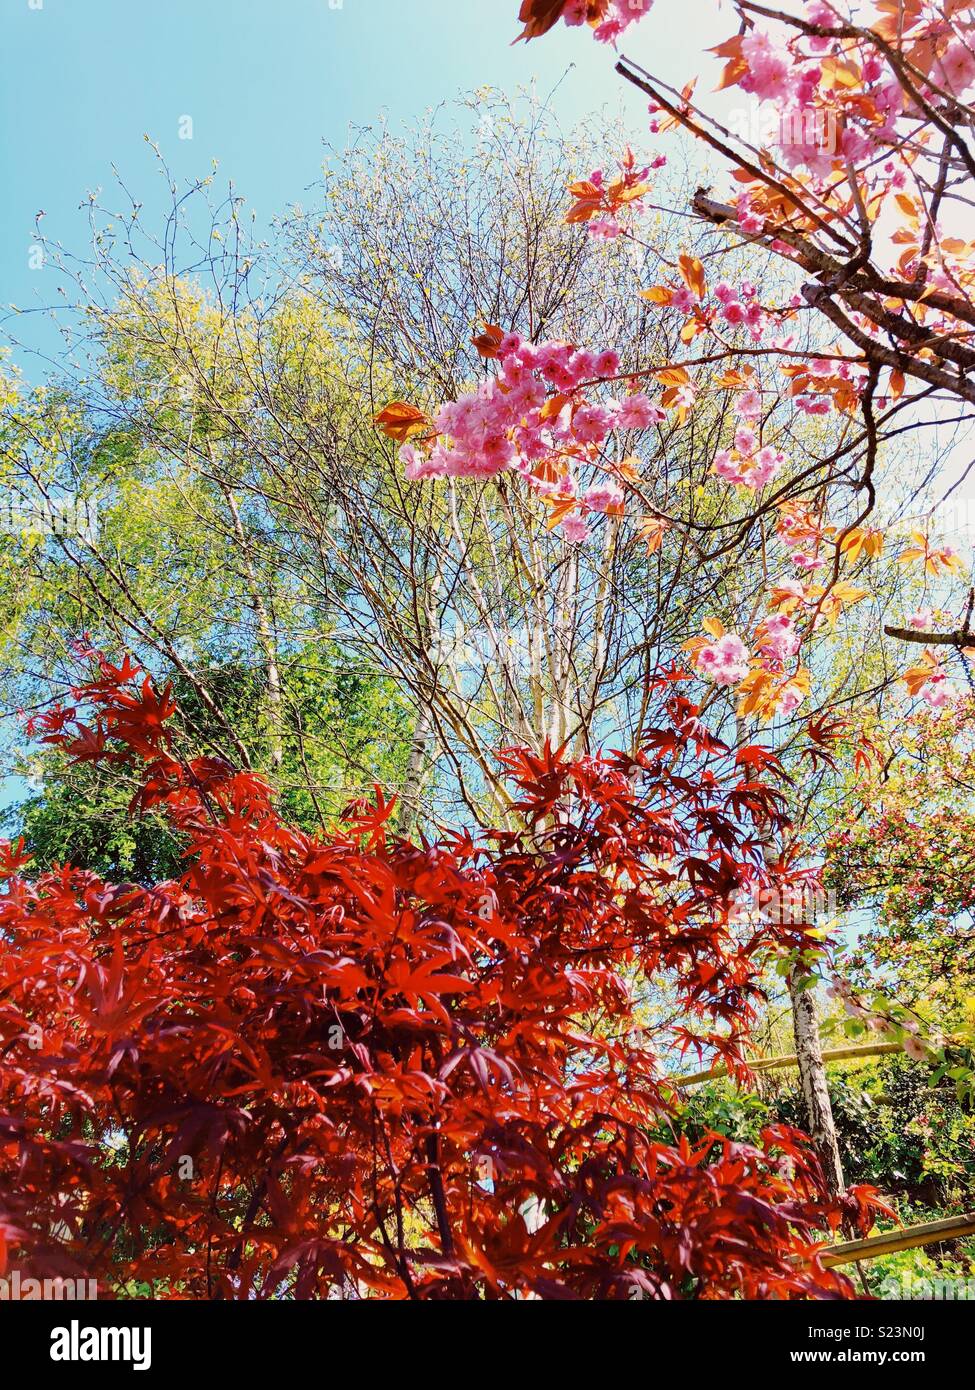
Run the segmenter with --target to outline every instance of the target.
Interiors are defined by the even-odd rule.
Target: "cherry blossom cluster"
[[[726,633],[714,642],[700,647],[695,654],[694,663],[698,670],[717,685],[725,687],[737,686],[746,678],[750,669],[750,655],[747,647],[740,637],[731,633]]]
[[[957,689],[949,680],[943,669],[939,666],[930,675],[920,691],[921,698],[933,709],[941,709],[957,696]]]
[[[586,394],[586,388],[618,378],[620,366],[618,355],[610,350],[594,353],[554,340],[534,344],[513,333],[502,336],[495,353],[499,374],[486,378],[474,391],[442,405],[434,418],[432,434],[422,443],[405,442],[398,453],[409,480],[449,477],[489,478],[511,469],[521,474],[529,486],[561,510],[560,531],[568,539],[577,543],[587,538],[586,514],[613,512],[623,505],[623,489],[605,464],[597,481],[583,491],[574,474],[579,463],[597,463],[602,446],[613,431],[643,431],[666,416],[642,391],[596,400]]]
[[[815,358],[805,364],[806,391],[795,397],[794,404],[798,410],[809,416],[824,415],[830,413],[833,395],[839,382],[849,383],[855,390],[859,390],[862,374],[857,372],[851,362],[825,358]],[[865,332],[868,321],[863,317],[861,325]]]
[[[759,643],[759,660],[768,667],[783,666],[787,660],[798,653],[801,643],[801,638],[795,627],[793,620],[785,614],[777,613],[765,619],[756,635]]]
[[[739,427],[735,434],[733,450],[721,450],[716,453],[712,466],[715,474],[730,483],[741,485],[755,491],[760,490],[775,478],[786,462],[786,454],[770,446],[760,446],[755,430],[750,423]],[[739,406],[746,396],[757,396],[758,392],[746,392],[739,400]]]
[[[861,165],[896,139],[895,125],[906,114],[904,89],[880,49],[867,42],[851,47],[848,40],[828,35],[792,35],[754,27],[741,37],[738,57],[745,70],[736,78],[739,86],[759,101],[775,104],[777,136],[771,140],[783,165],[792,171],[804,169],[815,186],[825,187],[843,161]],[[936,53],[931,74],[932,80],[961,100],[970,95],[975,81],[975,54],[957,26],[942,16],[929,24],[928,35]],[[821,0],[813,0],[805,6],[805,18],[811,23],[834,31],[842,25],[836,7]],[[902,185],[894,169],[878,165],[873,184],[896,192]],[[844,81],[836,82],[836,62],[843,63]]]
[[[650,172],[659,169],[668,163],[665,155],[657,155],[648,166],[639,167],[630,146],[625,146],[617,175],[610,180],[601,168],[594,169],[586,179],[572,183],[568,189],[577,199],[567,218],[568,222],[585,222],[589,236],[596,240],[613,241],[624,231],[620,218],[624,212],[632,217],[644,211],[643,198],[650,190]]]
[[[754,700],[754,708],[768,714],[791,714],[802,701],[806,689],[798,672],[790,676],[786,669],[787,663],[799,653],[802,639],[791,617],[783,613],[773,613],[761,623],[755,633],[752,650],[737,634],[723,631],[719,623],[709,622],[706,627],[714,640],[695,639],[688,644],[692,662],[698,673],[720,687],[740,687],[745,701]]]
[[[615,43],[624,33],[630,25],[648,13],[654,0],[602,0],[594,6],[590,0],[570,0],[561,17],[566,25],[574,27],[586,24],[596,13],[598,20],[594,29],[594,37],[600,42]]]
[[[762,134],[750,143],[774,151],[777,161],[795,176],[803,175],[817,192],[829,198],[839,177],[856,165],[862,188],[882,202],[890,195],[904,197],[911,157],[882,158],[905,144],[897,123],[913,120],[917,113],[883,47],[867,37],[853,40],[839,32],[845,25],[840,7],[825,0],[807,0],[797,17],[833,33],[803,34],[791,26],[755,24],[717,49],[728,61],[723,85],[736,85],[758,102]],[[966,14],[931,4],[906,20],[918,53],[925,50],[929,87],[921,83],[923,97],[936,108],[948,97],[963,105],[975,99],[975,25]],[[562,16],[568,24],[580,24],[598,14],[595,37],[611,43],[652,8],[648,0],[581,0],[568,5]],[[762,235],[767,222],[752,190],[744,189],[737,196],[738,223],[746,235]],[[941,263],[953,253],[937,246],[943,230],[936,226],[936,248],[928,257],[931,284],[949,291],[958,284],[957,267]],[[653,119],[651,133],[669,128],[671,119]],[[788,257],[792,250],[777,240],[771,248]],[[959,253],[968,259],[969,248],[962,243]]]
[[[736,285],[726,280],[717,281],[709,295],[703,280],[697,282],[665,287],[666,298],[661,297],[658,301],[686,315],[693,315],[700,327],[735,328],[745,326],[754,342],[759,342],[770,327],[778,324],[778,315],[770,315],[762,306],[758,298],[758,288],[748,279]],[[785,346],[784,342],[777,341],[776,346]]]
[[[811,509],[797,502],[782,505],[776,529],[777,537],[789,553],[792,563],[801,571],[809,572],[823,567],[827,562],[819,553],[820,547],[826,539],[830,528],[826,527]]]

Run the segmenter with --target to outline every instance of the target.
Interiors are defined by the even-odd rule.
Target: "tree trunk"
[[[428,702],[422,701],[419,707],[413,733],[405,778],[400,793],[402,812],[397,830],[404,836],[409,836],[418,818],[420,794],[427,774],[434,729]]]
[[[820,1159],[827,1184],[831,1192],[838,1193],[846,1188],[838,1142],[828,1089],[827,1078],[820,1040],[818,1014],[814,991],[811,987],[800,988],[801,981],[807,976],[800,959],[788,975],[787,982],[791,1006],[796,1057],[807,1112],[808,1130]],[[767,843],[763,845],[763,855],[767,869],[774,875],[776,856],[772,845]],[[773,900],[782,911],[782,896],[776,892]],[[739,744],[742,727],[739,720]]]
[[[279,771],[283,763],[283,715],[281,678],[278,664],[276,638],[252,559],[249,540],[245,531],[235,497],[230,486],[225,484],[222,488],[230,513],[244,571],[252,610],[255,616],[257,640],[265,660],[266,690],[266,720],[270,762],[273,772]]]
[[[796,1056],[808,1117],[808,1129],[819,1155],[830,1190],[835,1193],[842,1191],[845,1185],[836,1130],[828,1090],[826,1073],[819,1036],[818,1012],[813,991],[809,988],[801,989],[794,974],[789,974],[788,985],[792,1009]]]

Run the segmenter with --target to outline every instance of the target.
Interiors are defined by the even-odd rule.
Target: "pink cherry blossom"
[[[789,715],[802,703],[803,697],[802,693],[791,681],[779,692],[776,704],[776,712],[782,715]]]
[[[571,513],[560,521],[560,529],[565,539],[573,543],[583,543],[589,538],[590,534],[589,528],[582,516],[577,513]]]
[[[651,403],[648,397],[641,393],[635,393],[625,397],[616,404],[616,421],[618,428],[628,430],[643,430],[653,423],[662,422],[665,418],[665,412]]]
[[[614,240],[620,236],[622,232],[621,225],[614,217],[604,217],[590,220],[587,225],[588,235],[595,240],[609,241]]]
[[[922,698],[932,709],[940,709],[956,696],[956,691],[943,672],[936,671],[924,685],[921,691]]]
[[[727,633],[713,643],[700,648],[693,659],[700,672],[720,686],[733,686],[739,684],[749,673],[749,656],[747,647],[736,634]]]
[[[622,490],[609,480],[591,485],[583,495],[583,500],[587,507],[594,511],[603,512],[619,506],[623,503],[624,497]]]
[[[959,96],[966,92],[975,81],[975,56],[968,44],[959,39],[949,45],[937,64],[937,75],[941,81],[954,95]]]
[[[766,619],[759,631],[759,656],[763,663],[770,662],[781,664],[797,653],[801,644],[801,639],[791,618],[783,614],[775,614]]]
[[[577,440],[584,443],[598,443],[605,439],[613,424],[613,416],[611,411],[601,405],[586,405],[577,410],[573,417],[572,428]]]

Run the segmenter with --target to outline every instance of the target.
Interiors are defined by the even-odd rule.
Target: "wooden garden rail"
[[[832,1267],[975,1234],[975,1211],[949,1218],[885,1232],[864,1239],[836,1244],[821,1253],[823,1265]],[[894,1053],[903,1050],[900,1043],[887,1042],[853,1045],[823,1050],[823,1062],[860,1059]],[[679,1089],[728,1075],[728,1068],[723,1064],[696,1073],[666,1078],[669,1085]],[[766,1071],[797,1066],[797,1058],[794,1053],[768,1058],[759,1058],[747,1063],[751,1071]]]
[[[830,1267],[876,1257],[968,1235],[975,1234],[975,1211],[953,1217],[887,1232],[864,1239],[837,1244],[822,1252],[821,1257],[824,1266]]]
[[[852,1045],[824,1050],[822,1054],[824,1062],[871,1057],[902,1051],[902,1044],[895,1042]],[[728,1068],[723,1064],[692,1074],[665,1078],[668,1084],[676,1088],[682,1088],[728,1075]],[[794,1053],[768,1058],[761,1058],[748,1062],[749,1070],[757,1072],[797,1066],[797,1058]]]

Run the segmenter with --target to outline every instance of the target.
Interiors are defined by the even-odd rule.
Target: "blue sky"
[[[625,113],[637,150],[647,126],[646,100],[612,73],[616,54],[581,31],[559,26],[539,42],[516,45],[518,0],[120,0],[0,0],[3,79],[0,85],[0,177],[4,214],[0,222],[0,319],[14,336],[40,347],[55,366],[61,341],[46,317],[10,322],[9,305],[28,309],[54,301],[52,278],[30,268],[36,214],[44,210],[43,234],[83,257],[90,243],[85,206],[89,190],[104,189],[103,204],[115,208],[123,201],[113,190],[113,165],[131,196],[144,204],[143,225],[150,225],[172,202],[145,136],[157,143],[177,183],[206,176],[218,161],[217,187],[231,181],[257,215],[258,229],[305,196],[320,175],[325,144],[343,147],[355,127],[368,125],[384,114],[395,130],[462,93],[486,86],[510,92],[533,83],[542,99],[558,88],[551,105],[565,126],[599,109]],[[713,7],[695,5],[693,27],[680,23],[694,0],[660,0],[652,16],[633,31],[633,56],[652,54],[655,69],[679,86],[700,67],[700,48],[727,37],[730,18],[715,19]],[[44,376],[43,360],[16,355],[29,380]],[[0,778],[0,808],[23,791],[20,783]],[[180,129],[190,117],[193,138],[180,139]]]
[[[562,25],[538,42],[514,45],[518,0],[137,0],[0,0],[4,78],[0,88],[0,162],[4,207],[0,236],[0,305],[36,305],[49,288],[29,265],[35,214],[44,209],[44,234],[79,252],[87,246],[85,216],[77,210],[91,188],[111,189],[113,163],[133,196],[145,203],[145,218],[169,201],[144,135],[156,141],[177,181],[209,174],[212,160],[257,213],[259,226],[302,197],[319,175],[324,143],[344,145],[351,126],[370,124],[384,111],[394,126],[410,122],[429,107],[485,84],[509,91],[534,81],[544,97],[561,81],[553,106],[566,123],[604,105],[630,113],[635,139],[646,129],[645,101],[613,74],[613,51]],[[712,21],[713,35],[675,23],[687,4],[662,0],[652,17],[632,31],[636,57],[652,42],[654,65],[680,83],[697,69],[701,44],[725,38],[729,20]],[[180,121],[192,118],[192,139],[180,139]]]

